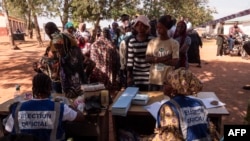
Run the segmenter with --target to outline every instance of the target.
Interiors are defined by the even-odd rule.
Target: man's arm
[[[69,105],[64,104],[64,110],[63,117],[63,121],[84,121],[85,119],[84,115],[82,114],[84,113],[78,110],[72,106],[67,106]]]
[[[85,117],[82,112],[78,111],[77,110],[77,115],[75,119],[72,121],[84,121],[85,119]]]
[[[240,29],[242,28],[238,27],[238,32],[242,34],[244,34],[244,32]]]

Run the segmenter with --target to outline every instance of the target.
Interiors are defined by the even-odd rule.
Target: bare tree
[[[9,36],[10,45],[12,49],[19,49],[15,44],[13,37],[12,26],[10,26],[9,19],[8,9],[6,4],[5,0],[2,0],[2,6],[4,14],[6,21],[7,33]]]

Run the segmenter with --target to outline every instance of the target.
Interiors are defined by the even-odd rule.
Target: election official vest
[[[59,141],[63,139],[64,135],[64,131],[61,124],[62,124],[63,112],[64,108],[63,105],[58,102],[52,102],[52,101],[48,99],[49,100],[32,100],[18,104],[16,108],[12,113],[14,121],[14,128],[13,132],[16,133],[24,133],[31,134],[37,137],[43,141]]]
[[[209,141],[211,140],[209,132],[208,122],[207,115],[208,114],[203,104],[200,100],[193,98],[192,98],[185,96],[177,96],[172,99],[166,102],[165,104],[168,104],[171,108],[176,114],[179,120],[179,124],[183,137],[186,141]],[[159,125],[159,121],[158,119],[158,123]]]

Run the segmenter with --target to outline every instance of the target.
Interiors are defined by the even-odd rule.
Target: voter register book
[[[132,100],[135,96],[138,93],[139,89],[138,87],[127,87],[123,93],[122,91],[122,93],[115,103],[113,105],[111,110],[112,114],[113,115],[126,116],[127,114],[127,112],[131,105]]]
[[[136,94],[134,98],[132,100],[132,104],[137,105],[146,105],[149,99],[149,96],[146,94]]]

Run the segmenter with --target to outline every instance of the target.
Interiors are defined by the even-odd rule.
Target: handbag
[[[89,114],[99,114],[101,111],[101,96],[99,95],[95,95],[85,98],[85,105],[84,110]]]

